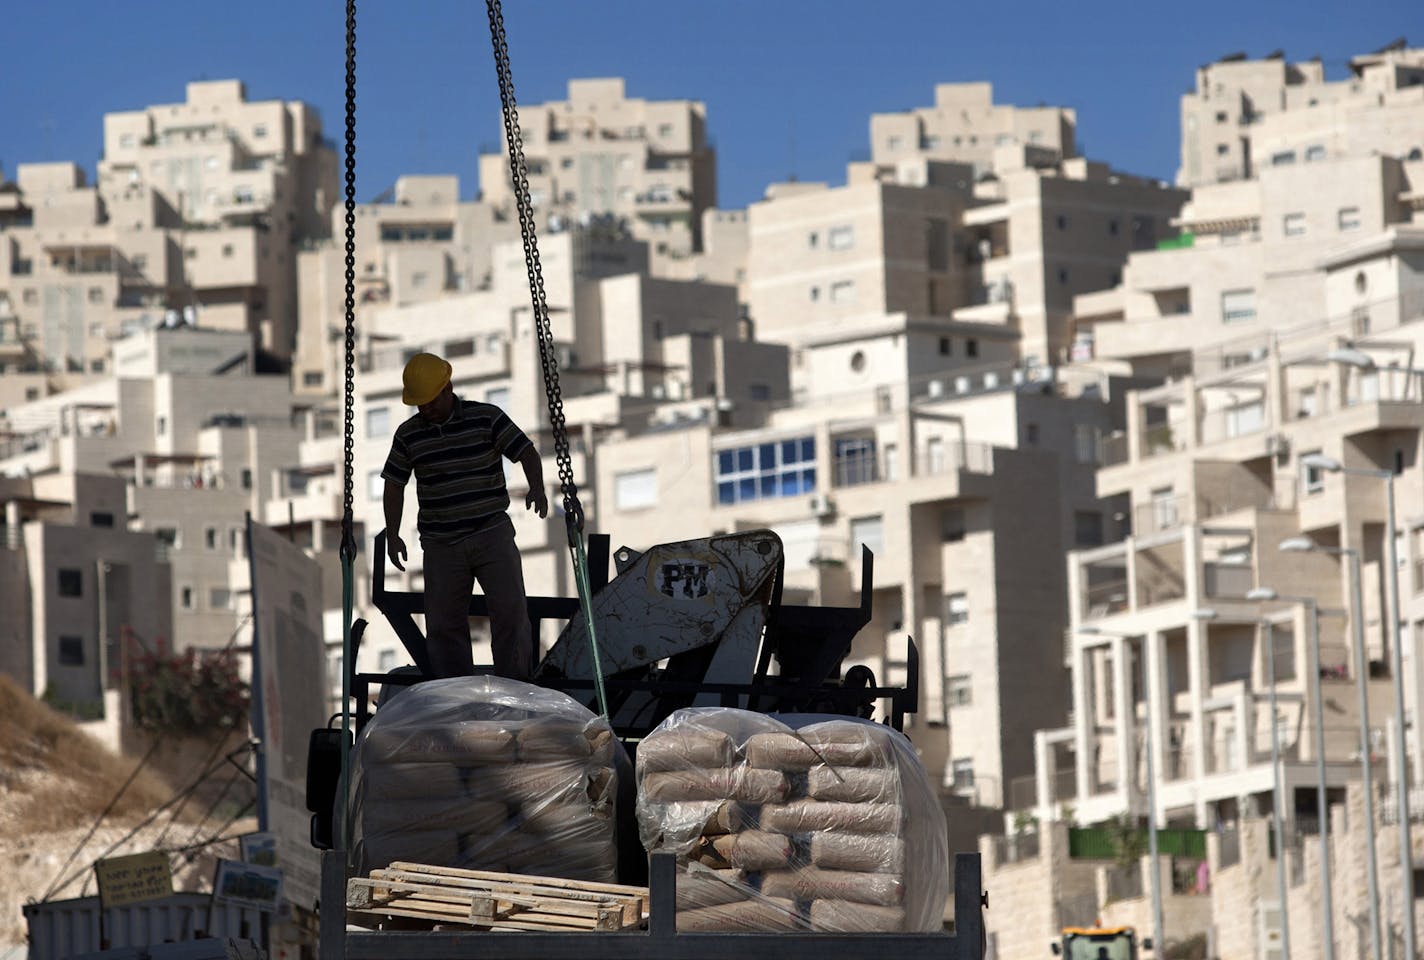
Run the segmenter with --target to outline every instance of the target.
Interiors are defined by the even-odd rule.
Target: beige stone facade
[[[1254,178],[1269,167],[1373,155],[1419,160],[1424,142],[1424,51],[1397,44],[1378,52],[1351,58],[1349,78],[1328,82],[1320,59],[1289,64],[1280,53],[1262,60],[1249,60],[1242,55],[1226,58],[1199,68],[1194,89],[1181,99],[1182,141],[1178,184],[1192,186]]]
[[[682,260],[702,247],[702,214],[717,202],[715,152],[710,140],[705,104],[689,100],[654,101],[627,97],[622,78],[569,80],[567,100],[520,105],[519,115],[530,190],[539,228],[558,228],[606,214],[626,221],[635,236],[648,242],[655,262]],[[483,199],[509,214],[515,210],[506,143],[496,152],[482,152],[478,168]]]
[[[94,186],[74,163],[22,164],[0,195],[0,374],[0,407],[32,400],[107,376],[111,343],[130,332],[180,320],[210,328],[249,332],[263,350],[285,360],[297,346],[296,251],[305,240],[327,234],[336,183],[334,150],[324,139],[316,112],[301,102],[249,102],[238,80],[190,83],[185,102],[105,116],[104,151]]]

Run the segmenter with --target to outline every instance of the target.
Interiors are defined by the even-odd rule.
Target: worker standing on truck
[[[525,506],[544,518],[548,511],[540,454],[525,434],[495,405],[459,398],[451,388],[451,364],[434,354],[420,353],[408,360],[403,373],[402,401],[419,412],[397,427],[382,474],[388,555],[400,571],[407,547],[399,534],[404,502],[404,488],[413,472],[417,481],[418,529],[424,560],[424,594],[428,651],[436,677],[469,676],[473,670],[467,605],[477,579],[488,602],[495,673],[522,682],[533,676],[534,652],[520,554],[515,543],[501,456],[522,465],[528,484]]]

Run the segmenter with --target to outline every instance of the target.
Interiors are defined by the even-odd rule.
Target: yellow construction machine
[[[1139,943],[1134,929],[1130,927],[1092,927],[1088,928],[1070,927],[1062,930],[1060,940],[1052,944],[1052,953],[1068,960],[1138,960]],[[1143,951],[1152,951],[1151,938],[1142,940],[1140,946]]]

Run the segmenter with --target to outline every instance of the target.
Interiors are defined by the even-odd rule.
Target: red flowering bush
[[[182,735],[208,735],[246,725],[250,703],[250,687],[239,675],[236,659],[230,651],[170,651],[160,639],[153,650],[140,646],[131,647],[128,655],[129,693],[133,719],[142,728]]]

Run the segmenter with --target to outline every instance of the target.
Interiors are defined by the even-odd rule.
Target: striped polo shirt
[[[480,402],[461,400],[457,395],[450,419],[436,425],[416,415],[403,422],[395,431],[392,446],[381,476],[386,480],[404,487],[413,472],[417,481],[419,535],[423,541],[454,543],[484,528],[506,512],[510,503],[500,456],[516,462],[532,445],[528,438],[499,407]]]

